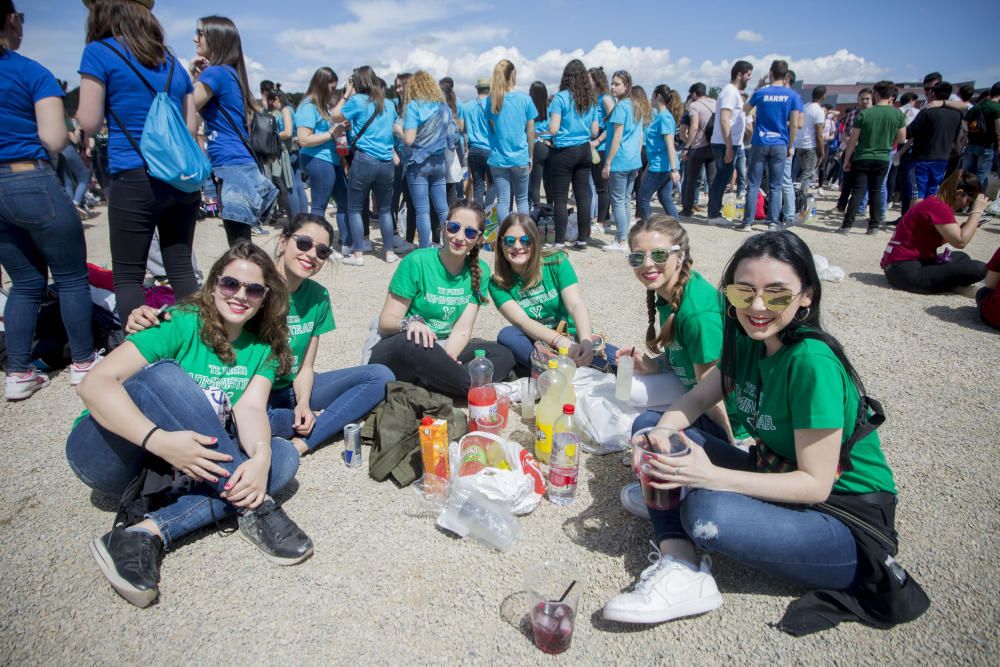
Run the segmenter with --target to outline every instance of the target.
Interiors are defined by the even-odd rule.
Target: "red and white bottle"
[[[482,419],[492,421],[497,418],[498,410],[498,402],[497,395],[492,383],[494,368],[492,362],[486,358],[486,351],[478,348],[475,352],[475,358],[468,366],[471,381],[468,396],[468,404],[469,426],[470,430],[476,430],[476,419]]]

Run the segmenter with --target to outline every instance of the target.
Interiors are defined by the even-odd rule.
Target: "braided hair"
[[[470,272],[472,292],[480,305],[487,303],[488,299],[482,289],[482,272],[479,262],[481,243],[477,242],[470,250],[467,256],[467,264]],[[470,211],[476,216],[480,232],[485,231],[485,210],[474,200],[459,199],[450,207],[447,215],[449,220],[453,219],[454,213],[462,209]]]
[[[676,280],[668,301],[672,311],[658,334],[656,330],[657,296],[656,290],[648,290],[646,295],[648,320],[645,344],[651,353],[658,354],[675,339],[674,321],[684,295],[686,285],[690,278],[693,262],[687,233],[677,220],[664,214],[656,214],[649,217],[633,226],[629,233],[628,241],[631,248],[637,235],[645,232],[662,234],[668,237],[673,245],[681,246],[678,251],[679,263]]]

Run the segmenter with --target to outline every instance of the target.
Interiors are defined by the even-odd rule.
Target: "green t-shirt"
[[[860,136],[851,160],[875,160],[888,161],[890,157],[890,151],[899,129],[906,127],[906,119],[904,114],[896,108],[890,105],[876,105],[858,113],[855,118],[853,128],[860,128]]]
[[[969,144],[989,148],[995,148],[998,138],[995,129],[996,120],[1000,117],[1000,103],[988,99],[975,106],[982,109],[986,122],[986,132],[982,134],[974,134],[970,132],[968,136]]]
[[[290,295],[287,323],[289,331],[289,344],[293,357],[293,365],[289,374],[275,380],[274,389],[284,388],[292,384],[300,368],[301,362],[307,351],[312,338],[334,330],[336,326],[332,312],[328,291],[313,280],[306,279],[295,292]]]
[[[807,339],[790,346],[784,346],[772,356],[766,358],[764,343],[745,336],[738,336],[733,396],[740,421],[757,438],[777,454],[792,461],[796,460],[794,429],[843,429],[842,442],[847,440],[854,431],[859,399],[857,389],[833,351],[821,340]],[[843,472],[834,484],[834,491],[847,493],[896,492],[892,474],[883,454],[876,431],[856,443],[851,452],[852,470]]]
[[[553,330],[563,319],[568,323],[568,334],[575,337],[576,331],[575,325],[561,296],[563,289],[580,282],[565,252],[559,252],[542,259],[540,282],[533,287],[526,289],[522,288],[522,276],[517,276],[514,284],[509,290],[501,287],[494,277],[489,284],[490,296],[498,309],[511,300],[515,300],[530,318]]]
[[[478,305],[479,299],[473,296],[471,275],[466,262],[457,276],[450,274],[440,260],[438,248],[423,248],[409,253],[399,264],[390,282],[389,292],[411,301],[406,316],[420,315],[439,339],[447,338],[468,304],[475,299]],[[479,263],[481,271],[481,290],[486,290],[490,275],[488,265],[480,258]]]

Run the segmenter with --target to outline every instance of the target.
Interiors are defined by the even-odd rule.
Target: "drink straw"
[[[577,582],[575,579],[570,584],[566,590],[557,602],[562,603],[568,595]]]

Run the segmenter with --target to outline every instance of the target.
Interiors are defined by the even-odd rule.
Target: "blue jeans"
[[[767,220],[768,224],[777,224],[781,208],[782,187],[784,168],[787,157],[787,144],[769,145],[755,145],[751,145],[748,167],[748,177],[743,224],[752,224],[755,218],[757,205],[757,195],[763,178],[764,168],[768,170],[769,186]]]
[[[616,227],[616,242],[625,243],[631,223],[631,199],[634,185],[638,172],[637,168],[629,171],[610,171],[609,184],[612,214]]]
[[[278,194],[278,188],[262,174],[256,163],[212,167],[216,178],[222,181],[222,187],[219,193],[222,219],[248,225],[258,225],[265,218],[276,201]]]
[[[161,361],[146,368],[125,381],[124,387],[131,399],[145,416],[166,431],[188,430],[217,438],[216,450],[234,457],[231,462],[217,463],[231,473],[248,458],[238,442],[222,425],[200,386],[175,361]],[[74,472],[89,488],[119,498],[129,483],[154,457],[146,451],[105,429],[88,415],[70,433],[66,446],[67,459]],[[219,496],[228,480],[221,476],[217,483],[197,482],[173,492],[173,503],[145,515],[158,526],[166,547],[179,538],[213,522],[236,513],[237,509]],[[271,437],[271,466],[267,492],[272,495],[280,492],[295,476],[299,463],[299,456],[293,445],[285,439]]]
[[[91,172],[84,164],[76,146],[70,143],[63,151],[61,155],[64,162],[64,185],[67,193],[72,199],[75,204],[82,204],[90,182]]]
[[[530,174],[528,166],[513,167],[507,168],[490,165],[490,172],[496,184],[498,220],[503,221],[509,215],[512,192],[515,199],[517,212],[525,214],[529,213],[528,193]]]
[[[966,146],[961,159],[961,168],[966,171],[972,172],[976,174],[984,192],[986,191],[990,172],[993,164],[996,153],[995,149],[970,144]]]
[[[740,159],[744,159],[742,146],[733,146],[734,160],[727,164],[725,160],[725,144],[712,143],[711,146],[716,167],[715,175],[710,185],[708,208],[708,219],[722,217],[723,199],[725,192]]]
[[[497,337],[497,343],[509,349],[513,354],[516,364],[516,368],[520,375],[530,373],[531,369],[531,355],[534,349],[534,341],[518,327],[511,325],[501,329]],[[616,356],[618,348],[605,342],[605,356],[613,362]],[[590,367],[602,371],[606,370],[606,363],[595,356],[594,360],[590,363]],[[616,364],[612,362],[612,368],[617,368]]]
[[[308,198],[306,194],[301,170],[300,153],[297,151],[290,154],[290,162],[292,174],[292,186],[289,196],[289,207],[293,217],[301,213],[310,212]]]
[[[700,489],[689,489],[679,508],[671,510],[649,510],[657,542],[675,538],[690,539],[698,547],[708,552],[721,554],[774,577],[815,589],[846,589],[853,583],[858,571],[856,542],[847,526],[831,516],[804,506],[768,502],[737,493]],[[703,447],[713,464],[730,469],[753,470],[751,455],[719,439],[691,427],[686,432],[689,438]]]
[[[325,211],[331,197],[335,200],[336,207],[336,221],[339,233],[341,245],[345,245],[350,236],[350,232],[347,221],[348,201],[346,179],[341,165],[335,165],[322,159],[300,154],[300,162],[301,168],[307,174],[310,185],[312,198],[310,212],[314,215],[325,218]]]
[[[736,187],[737,189],[736,194],[738,199],[742,197],[746,191],[747,181],[747,152],[742,145],[737,152],[734,160],[737,177]]]
[[[344,245],[350,245],[353,252],[363,251],[364,231],[362,213],[368,202],[370,192],[374,191],[375,199],[378,204],[378,217],[385,252],[392,252],[394,229],[391,202],[393,189],[394,165],[392,160],[380,161],[359,150],[355,154],[351,167],[348,184],[348,204],[350,227],[349,241]]]
[[[86,243],[79,215],[48,162],[36,162],[36,170],[13,173],[7,165],[0,165],[0,263],[8,272],[12,283],[4,311],[9,373],[24,372],[31,368],[31,353],[38,309],[45,291],[49,271],[58,291],[61,317],[69,339],[72,360],[87,361],[93,353],[92,322],[92,304],[86,264]]]
[[[782,184],[782,205],[781,212],[785,225],[792,225],[794,222],[795,210],[795,191],[792,176],[793,159],[786,158],[783,169]]]
[[[406,175],[413,203],[416,210],[416,223],[419,236],[419,248],[430,247],[432,238],[430,209],[432,204],[440,221],[446,221],[448,208],[446,181],[446,168],[444,152],[430,156],[421,164],[409,163],[406,169]]]
[[[331,371],[316,374],[310,398],[310,409],[323,412],[317,415],[312,432],[302,439],[311,450],[333,439],[347,424],[360,419],[385,399],[387,383],[395,380],[393,373],[385,366],[374,364]],[[289,439],[300,436],[293,429],[296,398],[293,386],[273,390],[270,397],[268,414],[272,432],[276,436]]]
[[[642,179],[636,201],[637,217],[644,220],[650,216],[652,212],[651,202],[654,192],[666,214],[675,218],[679,216],[673,200],[673,192],[674,186],[670,171],[658,172],[647,171]]]

